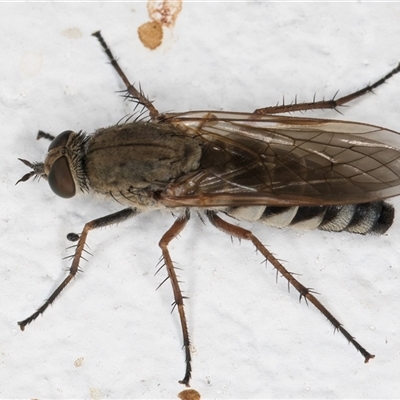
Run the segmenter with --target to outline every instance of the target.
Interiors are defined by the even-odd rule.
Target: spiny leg
[[[85,244],[87,236],[90,230],[118,223],[123,221],[138,214],[138,210],[130,208],[126,208],[118,212],[96,219],[86,223],[78,241],[72,263],[68,275],[64,280],[38,310],[29,317],[17,323],[22,331],[26,328],[24,327],[29,324],[45,311],[49,305],[51,305],[61,292],[75,276],[79,269],[79,264]]]
[[[151,119],[157,119],[160,115],[159,111],[153,106],[151,101],[147,99],[145,95],[140,91],[137,90],[130,82],[120,67],[118,63],[107,44],[103,38],[100,31],[95,32],[91,36],[95,36],[99,41],[114,68],[123,81],[126,87],[129,94],[141,104],[148,109]]]
[[[175,270],[168,248],[169,243],[183,230],[190,218],[190,214],[187,209],[184,214],[176,220],[169,230],[164,234],[159,243],[159,245],[162,250],[162,254],[171,284],[173,289],[174,299],[174,306],[177,306],[181,324],[183,339],[183,345],[185,353],[186,371],[183,380],[178,382],[189,386],[189,380],[190,382],[192,368],[191,367],[190,341],[184,306],[184,297],[179,286],[179,282]]]
[[[361,346],[341,324],[312,293],[310,289],[307,288],[298,281],[293,276],[265,247],[250,231],[231,224],[218,217],[215,212],[207,211],[206,214],[211,223],[220,230],[232,236],[237,238],[251,241],[257,249],[273,266],[300,294],[300,299],[303,297],[312,304],[329,320],[336,330],[340,331],[345,337],[363,356],[366,363],[375,356],[370,354],[366,349]]]
[[[384,83],[394,75],[400,72],[400,62],[396,67],[383,77],[372,84],[350,94],[339,98],[339,99],[332,98],[331,100],[325,101],[326,100],[301,103],[295,103],[287,105],[273,106],[257,109],[253,113],[264,115],[270,114],[274,114],[290,112],[323,109],[334,109],[360,97],[382,85]]]

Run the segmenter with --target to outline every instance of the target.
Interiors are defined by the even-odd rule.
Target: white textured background
[[[28,170],[16,158],[42,161],[49,143],[34,141],[38,128],[56,134],[67,129],[88,131],[115,123],[132,109],[114,92],[124,88],[91,33],[100,28],[131,80],[139,82],[160,111],[206,109],[247,111],[295,98],[309,102],[313,96],[329,98],[340,88],[342,95],[384,75],[400,61],[400,4],[232,3],[185,3],[175,25],[161,47],[153,52],[144,48],[137,36],[137,27],[148,20],[146,3],[0,4],[0,90],[1,160],[0,363],[0,397],[45,399],[174,398],[183,387],[176,382],[183,377],[184,367],[178,313],[170,314],[172,293],[169,283],[154,291],[164,277],[164,271],[154,277],[159,256],[158,240],[174,220],[169,215],[147,214],[117,226],[89,234],[90,256],[81,273],[46,313],[21,333],[16,322],[30,315],[62,280],[69,265],[66,233],[80,231],[85,222],[119,209],[118,204],[84,197],[65,200],[55,196],[44,181],[13,185]],[[179,239],[170,244],[171,255],[179,267],[186,295],[190,297],[186,308],[194,349],[192,386],[206,398],[400,398],[400,322],[399,318],[400,264],[400,224],[398,219],[388,234],[382,237],[276,230],[254,225],[254,232],[307,285],[322,293],[319,297],[359,341],[377,357],[366,366],[362,359],[313,307],[298,303],[298,295],[268,268],[248,243],[231,242],[230,238],[193,218]],[[343,118],[373,123],[400,131],[400,75],[370,95],[343,109]],[[309,114],[329,118],[342,117],[333,110]],[[74,38],[67,34],[72,28],[82,36]],[[83,358],[81,367],[73,364]]]

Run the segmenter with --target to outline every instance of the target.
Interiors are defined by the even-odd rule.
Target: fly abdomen
[[[266,207],[259,221],[275,227],[281,228],[289,226],[305,229],[318,229],[335,232],[347,231],[348,232],[362,234],[383,234],[389,229],[393,222],[394,218],[394,209],[392,205],[383,201],[377,201],[363,204],[347,205],[313,206],[287,207]]]

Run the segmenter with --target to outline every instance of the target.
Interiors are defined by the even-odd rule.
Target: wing
[[[162,203],[171,207],[183,206],[216,207],[220,206],[273,205],[291,206],[363,203],[400,195],[400,149],[400,137],[398,133],[371,125],[341,121],[281,116],[260,116],[255,114],[199,111],[180,114],[167,114],[164,122],[176,126],[188,135],[199,138],[203,143],[203,153],[200,168],[193,173],[185,175],[176,182],[170,184],[162,194]]]

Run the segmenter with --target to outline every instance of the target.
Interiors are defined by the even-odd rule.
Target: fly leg
[[[102,36],[100,31],[95,32],[91,36],[95,36],[99,41],[110,61],[112,65],[119,75],[123,81],[131,98],[137,100],[137,102],[147,108],[152,119],[159,119],[160,115],[159,111],[153,106],[151,101],[145,96],[141,90],[137,90],[130,82],[120,67],[117,61]]]
[[[69,274],[38,310],[29,317],[17,323],[22,331],[26,328],[24,327],[29,324],[45,311],[49,305],[51,305],[61,292],[75,276],[79,270],[79,263],[82,257],[87,236],[90,230],[118,223],[123,221],[138,214],[138,210],[130,208],[126,208],[118,212],[93,220],[85,224],[84,228],[79,238],[73,258],[72,264],[69,270]]]
[[[251,241],[257,249],[289,283],[291,285],[300,293],[300,299],[304,298],[315,306],[331,323],[334,327],[334,329],[340,331],[345,337],[363,356],[365,363],[376,356],[371,354],[356,341],[353,337],[342,325],[325,307],[313,294],[311,290],[299,282],[266,248],[250,231],[231,224],[218,217],[215,212],[207,211],[206,214],[211,223],[220,230],[232,236],[237,238]]]
[[[383,77],[372,84],[368,85],[363,88],[348,95],[335,99],[336,94],[331,100],[325,101],[326,100],[300,103],[294,102],[293,104],[273,106],[258,109],[254,110],[254,114],[265,115],[299,111],[303,111],[321,109],[335,109],[372,91],[384,83],[394,75],[400,72],[400,62],[396,67]]]
[[[172,287],[174,296],[174,302],[173,307],[177,306],[180,319],[183,338],[183,345],[185,353],[186,371],[183,379],[178,382],[189,386],[189,380],[190,382],[192,367],[191,369],[191,364],[190,341],[186,317],[184,309],[184,297],[179,286],[179,283],[171,257],[168,248],[169,243],[183,230],[190,218],[190,214],[188,210],[186,210],[185,214],[178,218],[167,232],[164,234],[159,243],[165,264]]]

